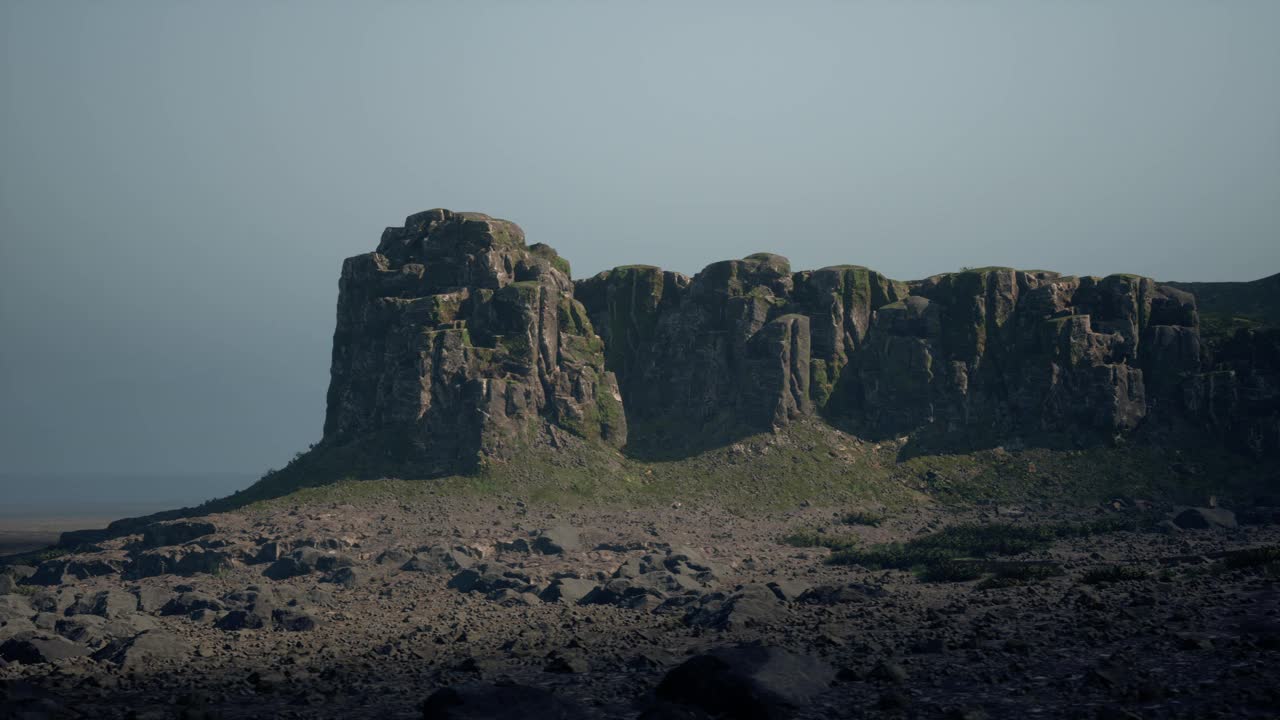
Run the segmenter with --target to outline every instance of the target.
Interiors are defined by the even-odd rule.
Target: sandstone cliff
[[[854,265],[795,272],[781,255],[761,254],[712,264],[692,278],[650,266],[625,266],[573,283],[568,264],[546,245],[527,246],[517,225],[478,214],[434,210],[410,216],[403,227],[387,229],[376,252],[348,259],[343,267],[323,447],[352,447],[432,473],[467,471],[490,459],[508,460],[531,443],[599,442],[641,454],[677,454],[778,428],[814,415],[864,437],[928,436],[964,446],[1048,441],[1078,445],[1131,438],[1158,442],[1189,433],[1260,455],[1280,452],[1280,363],[1276,331],[1250,329],[1210,343],[1202,337],[1194,293],[1138,276],[1066,277],[1050,272],[985,267],[903,283]]]

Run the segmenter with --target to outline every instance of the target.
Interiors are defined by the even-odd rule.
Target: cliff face
[[[1113,434],[1137,429],[1157,404],[1178,405],[1183,382],[1203,368],[1193,295],[1139,277],[1064,278],[1052,273],[993,268],[938,276],[906,285],[861,267],[847,266],[792,273],[784,257],[757,254],[746,259],[714,264],[688,282],[662,312],[643,314],[644,332],[633,332],[635,270],[607,272],[577,283],[596,324],[617,329],[604,334],[607,343],[621,342],[610,364],[620,375],[629,416],[659,436],[675,420],[679,437],[709,426],[755,431],[783,425],[800,415],[822,413],[872,436],[904,435],[925,428],[995,435],[1085,431]],[[661,271],[646,269],[647,286],[657,286]]]
[[[565,262],[545,245],[527,246],[517,225],[478,214],[434,210],[409,217],[402,228],[388,228],[376,252],[347,259],[342,273],[324,445],[363,447],[431,472],[466,471],[485,458],[505,458],[530,442],[597,441],[642,452],[680,452],[775,428],[813,414],[870,438],[926,433],[981,444],[1052,436],[1079,444],[1138,434],[1154,439],[1187,429],[1261,455],[1280,452],[1280,343],[1275,332],[1249,330],[1211,344],[1202,339],[1194,294],[1137,276],[1067,277],[1048,272],[985,267],[904,284],[857,265],[794,272],[784,257],[764,253],[712,264],[692,278],[646,265],[622,267],[573,283]]]
[[[407,217],[404,227],[386,229],[376,252],[347,259],[341,277],[324,440],[327,445],[356,445],[412,465],[426,473],[468,470],[485,457],[508,457],[520,444],[570,434],[619,446],[626,442],[626,423],[614,374],[605,369],[603,345],[574,294],[566,263],[545,245],[526,246],[518,225],[479,214],[434,210]]]

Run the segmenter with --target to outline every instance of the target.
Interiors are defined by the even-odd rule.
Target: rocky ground
[[[343,717],[774,718],[889,717],[1274,718],[1280,710],[1280,528],[1272,511],[1154,508],[1133,499],[1067,513],[1038,508],[918,509],[882,517],[814,506],[748,517],[691,505],[626,510],[527,505],[516,498],[441,496],[244,511],[156,524],[137,534],[6,566],[0,579],[0,717]],[[987,527],[985,538],[1019,538],[1030,528],[1072,528],[1039,543],[957,547],[927,573],[875,561],[954,528]],[[844,551],[845,564],[832,564],[826,546]]]

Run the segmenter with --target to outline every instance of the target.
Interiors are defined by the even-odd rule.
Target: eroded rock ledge
[[[1051,436],[1082,443],[1136,436],[1151,440],[1194,431],[1256,454],[1274,454],[1280,446],[1280,352],[1276,331],[1249,331],[1211,348],[1201,335],[1194,294],[1139,276],[1069,277],[1050,272],[985,267],[904,283],[852,264],[798,272],[781,255],[761,254],[712,264],[692,278],[650,266],[625,266],[573,283],[567,263],[545,244],[526,245],[519,226],[481,214],[430,210],[386,230],[376,252],[347,259],[341,277],[324,447],[358,446],[431,472],[466,472],[489,458],[510,458],[530,443],[601,442],[642,452],[702,447],[816,415],[869,438],[929,433],[981,443]]]

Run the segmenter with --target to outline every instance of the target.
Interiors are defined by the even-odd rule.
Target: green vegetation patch
[[[958,525],[903,543],[880,544],[867,549],[848,548],[835,553],[828,559],[829,563],[839,565],[859,565],[873,569],[910,569],[918,572],[926,581],[959,581],[976,579],[993,567],[997,577],[1004,571],[1009,578],[1016,578],[1017,573],[1035,571],[1004,570],[1000,566],[978,562],[957,562],[1018,555],[1046,549],[1056,540],[1124,530],[1135,530],[1153,525],[1157,521],[1153,515],[1110,517],[1091,522],[1036,525],[1016,525],[999,523]]]
[[[859,510],[847,513],[842,516],[841,520],[844,524],[877,527],[886,519],[885,515],[879,512],[864,510]]]

